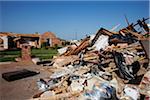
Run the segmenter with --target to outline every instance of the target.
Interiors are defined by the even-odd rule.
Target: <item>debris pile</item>
[[[103,28],[102,28],[94,35],[89,36],[84,39],[78,44],[76,44],[60,49],[60,55],[54,58],[49,67],[45,69],[53,73],[49,78],[43,78],[39,79],[37,83],[39,88],[42,92],[35,95],[33,99],[39,100],[44,99],[64,99],[99,100],[137,100],[143,98],[149,98],[150,94],[150,71],[148,65],[149,61],[147,55],[141,42],[143,40],[149,40],[149,29],[146,24],[144,19],[142,20],[138,20],[138,24],[132,24],[127,27],[123,29],[119,30],[119,32],[111,32]],[[138,31],[133,27],[139,25],[142,31]]]

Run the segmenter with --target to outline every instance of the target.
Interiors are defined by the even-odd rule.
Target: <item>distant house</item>
[[[43,43],[48,47],[58,46],[62,45],[62,41],[58,38],[56,37],[54,33],[50,32],[44,32],[46,33],[39,35],[41,34],[22,34],[7,32],[0,32],[0,50],[7,49],[17,48],[21,48],[23,43],[24,45],[25,43],[30,45],[31,47],[40,48],[41,48],[41,44],[43,44]]]
[[[22,44],[27,43],[31,46],[33,47],[40,48],[41,47],[40,36],[39,34],[19,34],[8,32],[0,32],[0,48],[6,49],[17,48],[21,48]]]
[[[41,37],[41,44],[44,44],[49,47],[58,46],[62,45],[62,43],[60,39],[56,37],[54,33],[50,32],[46,32],[42,34]]]

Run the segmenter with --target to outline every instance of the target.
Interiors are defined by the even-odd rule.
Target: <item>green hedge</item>
[[[37,57],[38,57],[42,60],[46,59],[50,59],[55,55],[57,54],[57,49],[51,48],[47,48],[49,49],[42,48],[38,49],[32,48],[31,51],[31,55]],[[21,50],[7,50],[5,51],[0,51],[0,62],[11,61],[15,61],[15,57],[16,58],[21,56]]]

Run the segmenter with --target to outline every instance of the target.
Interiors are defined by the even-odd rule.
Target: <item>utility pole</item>
[[[75,32],[75,40],[77,40],[77,32]]]

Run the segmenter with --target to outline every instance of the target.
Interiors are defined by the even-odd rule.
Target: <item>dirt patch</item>
[[[1,77],[3,76],[0,76],[0,92],[1,100],[26,100],[32,98],[32,97],[35,93],[40,92],[37,87],[36,82],[39,78],[45,77],[49,77],[49,74],[51,73],[44,71],[46,70],[41,70],[41,66],[38,66],[31,63],[26,62],[22,62],[16,63],[18,62],[14,62],[6,64],[1,64],[0,67],[0,74],[11,71],[19,70],[20,69],[25,69],[23,68],[28,69],[34,71],[38,71],[41,73],[38,75],[34,75],[36,76],[29,77],[14,81],[10,82],[8,82]]]

